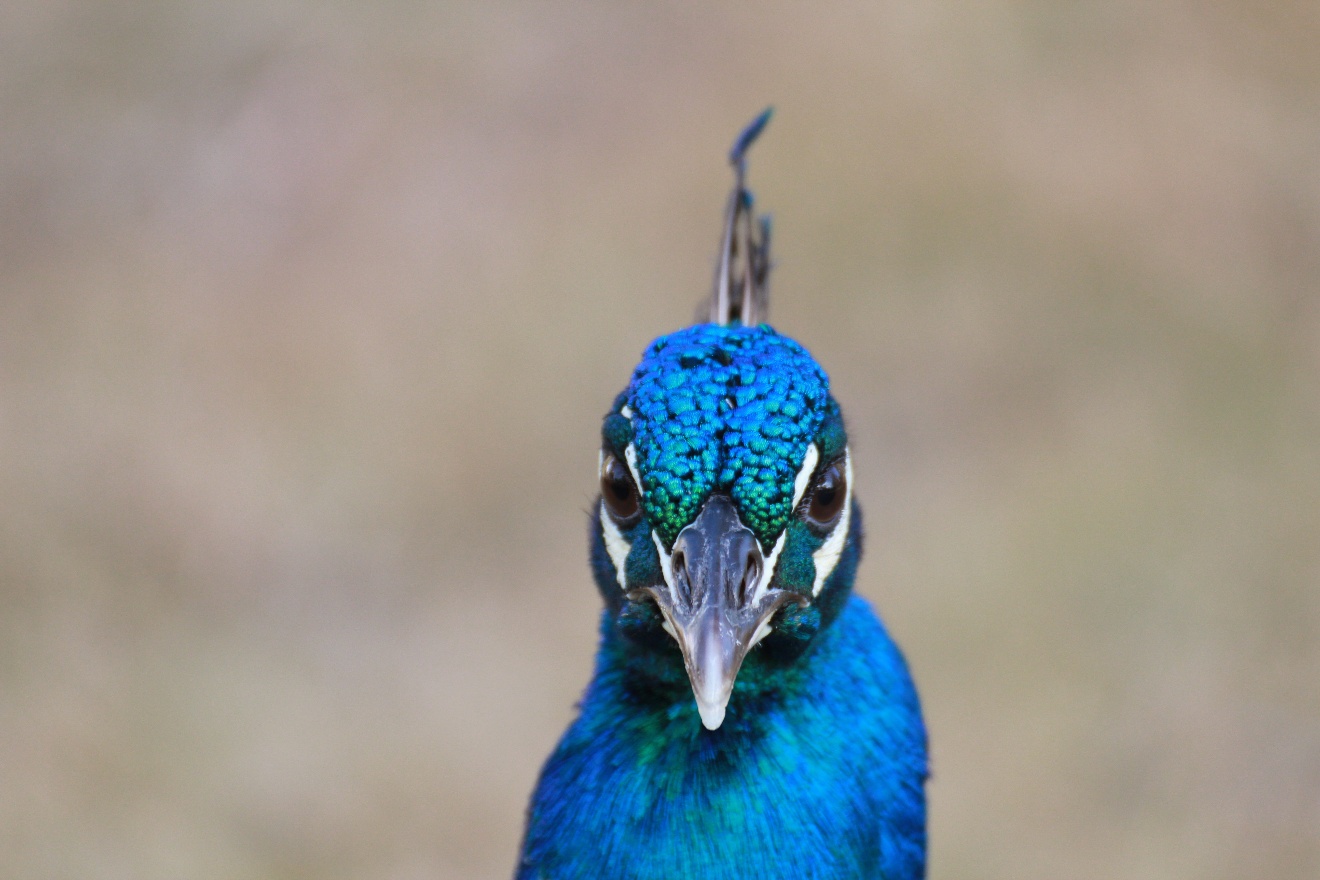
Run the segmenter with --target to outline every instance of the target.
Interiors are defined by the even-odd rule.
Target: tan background
[[[779,112],[753,155],[751,185],[777,222],[774,322],[820,357],[849,416],[871,541],[859,580],[907,651],[923,693],[933,741],[931,878],[1307,878],[1320,876],[1320,10],[1316,3],[1034,2],[767,4],[140,2],[8,0],[0,18],[0,873],[11,879],[502,878],[511,872],[525,799],[589,672],[598,604],[586,573],[584,513],[593,492],[598,420],[650,337],[685,325],[710,282],[732,134],[767,102]]]

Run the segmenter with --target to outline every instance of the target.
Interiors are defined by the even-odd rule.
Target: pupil
[[[815,486],[809,507],[806,514],[809,519],[822,526],[826,525],[836,517],[843,504],[844,498],[844,480],[837,463],[834,463],[820,475]]]
[[[601,487],[604,500],[614,515],[622,520],[628,520],[638,512],[638,496],[629,474],[618,460],[611,455],[605,466],[601,480]]]

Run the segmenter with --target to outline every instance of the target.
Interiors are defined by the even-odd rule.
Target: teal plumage
[[[924,877],[926,737],[916,692],[901,654],[868,604],[851,592],[863,540],[844,423],[823,370],[803,347],[763,324],[767,226],[750,222],[751,201],[742,185],[742,152],[766,118],[734,148],[738,177],[728,216],[712,321],[662,337],[651,345],[602,423],[601,499],[591,520],[591,567],[604,602],[596,667],[576,718],[547,762],[531,800],[517,876],[521,880],[692,878],[884,878],[902,880]]]
[[[664,541],[670,544],[718,485],[727,486],[746,523],[763,543],[772,543],[790,518],[793,483],[808,445],[828,413],[828,379],[806,350],[797,343],[763,326],[754,328],[704,324],[658,339],[647,349],[631,380],[625,404],[634,413],[629,421],[637,438],[637,467],[642,476],[642,502],[648,518]]]

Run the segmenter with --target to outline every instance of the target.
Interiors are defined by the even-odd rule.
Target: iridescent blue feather
[[[595,677],[582,702],[581,712],[545,766],[532,805],[518,880],[737,878],[808,880],[867,878],[907,879],[924,877],[926,743],[917,697],[902,657],[865,601],[854,595],[808,656],[773,684],[739,680],[729,721],[716,732],[701,727],[677,656],[675,675],[667,687],[633,675],[627,655],[631,649],[606,611]]]

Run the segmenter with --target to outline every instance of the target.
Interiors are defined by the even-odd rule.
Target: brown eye
[[[823,527],[831,525],[841,512],[847,493],[846,479],[842,461],[836,461],[824,469],[816,479],[811,489],[810,499],[806,511],[806,517],[812,524]]]
[[[606,506],[614,517],[621,521],[628,521],[638,513],[639,507],[638,491],[626,466],[613,455],[606,455],[601,472],[601,493]]]

